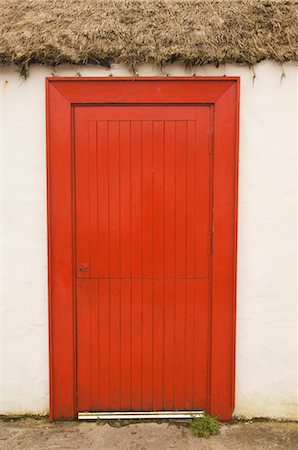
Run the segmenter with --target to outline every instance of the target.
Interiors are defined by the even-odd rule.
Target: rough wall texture
[[[254,81],[252,72],[248,68],[231,65],[196,69],[196,75],[240,75],[241,79],[240,156],[239,191],[238,299],[237,306],[236,415],[295,419],[297,409],[296,283],[295,241],[296,237],[296,204],[295,189],[296,177],[297,117],[297,67],[293,64],[285,64],[283,77],[279,66],[270,61],[256,65]],[[2,251],[3,265],[2,269],[1,386],[0,413],[40,413],[48,411],[47,265],[46,244],[45,113],[44,78],[51,75],[51,68],[34,66],[27,81],[20,80],[16,69],[6,68],[1,70],[2,154],[3,169],[2,186]],[[56,74],[61,75],[131,75],[127,68],[117,65],[108,70],[92,67],[61,67]],[[175,65],[164,68],[165,72],[172,75],[189,75],[182,66]],[[139,68],[140,75],[157,75],[159,71],[146,65]]]

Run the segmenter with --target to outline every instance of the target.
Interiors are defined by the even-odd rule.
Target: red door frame
[[[47,120],[48,227],[49,307],[50,397],[50,420],[72,419],[77,417],[76,398],[76,312],[74,235],[75,231],[74,210],[74,107],[91,104],[95,105],[172,104],[176,105],[207,104],[213,107],[213,132],[211,137],[213,152],[213,231],[211,323],[209,411],[223,420],[230,420],[234,408],[235,382],[235,327],[236,283],[237,203],[239,106],[239,89],[240,81],[238,77],[190,77],[94,78],[46,78]]]

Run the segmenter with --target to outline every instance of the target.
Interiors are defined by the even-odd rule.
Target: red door
[[[126,78],[59,78],[47,79],[47,143],[48,201],[50,404],[50,418],[54,420],[76,418],[79,411],[122,410],[182,410],[205,409],[224,420],[230,420],[234,406],[236,247],[237,223],[237,188],[239,79],[231,77],[213,78],[196,77]]]
[[[112,411],[189,410],[206,409],[208,401],[210,313],[210,300],[211,187],[210,106],[104,106],[80,107],[75,109],[75,162],[77,337],[77,411]]]

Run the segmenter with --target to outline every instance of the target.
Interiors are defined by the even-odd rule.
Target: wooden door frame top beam
[[[47,151],[48,252],[49,319],[50,383],[50,420],[77,418],[76,395],[76,315],[75,280],[74,163],[74,107],[81,105],[162,105],[211,104],[213,109],[212,151],[213,155],[213,233],[211,321],[210,390],[209,411],[224,420],[230,420],[234,406],[235,386],[235,329],[236,281],[237,207],[239,118],[239,93],[240,79],[236,77],[166,77],[111,78],[56,77],[46,79]]]

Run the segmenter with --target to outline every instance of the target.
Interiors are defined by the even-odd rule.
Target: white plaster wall
[[[285,78],[279,65],[269,62],[256,65],[254,83],[252,71],[244,67],[229,65],[217,68],[209,66],[188,72],[180,66],[171,66],[164,71],[171,75],[241,75],[240,163],[239,186],[238,298],[237,303],[236,415],[297,419],[297,319],[296,296],[296,164],[297,142],[297,65],[284,64]],[[45,147],[45,111],[44,78],[52,75],[52,69],[34,66],[26,82],[20,79],[15,68],[1,69],[1,149],[2,161],[1,196],[2,207],[1,224],[2,265],[1,286],[1,396],[0,413],[46,413],[48,409],[48,333],[47,310],[46,178]],[[131,75],[128,69],[115,66],[110,70],[93,67],[76,68],[72,67],[59,68],[54,75],[73,76],[79,74],[88,76]],[[139,75],[157,75],[158,71],[147,65],[139,68]]]

